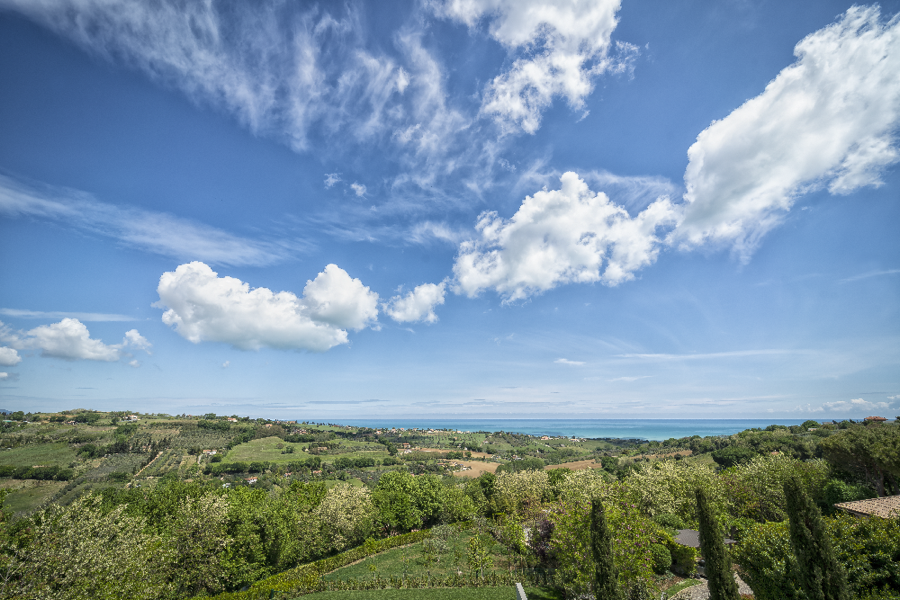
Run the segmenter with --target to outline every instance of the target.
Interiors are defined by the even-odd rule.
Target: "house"
[[[273,425],[270,423],[266,423],[265,426],[267,428],[271,428]]]
[[[256,483],[258,480],[258,478],[256,477],[250,477],[246,478],[247,483],[251,485]]]
[[[888,420],[884,417],[878,416],[868,416],[863,420],[867,423],[879,423],[887,421]]]
[[[552,439],[548,436],[545,435],[540,437],[541,440],[548,440]]]
[[[217,454],[217,451],[214,449],[207,449],[209,450],[204,450],[201,452],[205,455],[209,456]]]
[[[834,504],[835,507],[846,512],[851,515],[864,517],[875,516],[883,518],[889,518],[900,517],[900,495],[891,496]]]
[[[399,445],[403,448],[407,449],[411,447],[409,443],[402,443]]]
[[[235,423],[238,422],[238,419],[231,417],[227,418],[226,420],[229,422]]]

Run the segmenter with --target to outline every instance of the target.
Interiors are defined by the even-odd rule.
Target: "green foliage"
[[[607,600],[617,600],[622,597],[618,583],[618,575],[613,558],[614,554],[611,534],[607,525],[602,500],[594,499],[591,503],[590,528],[590,536],[591,554],[594,564],[593,591],[595,596]]]
[[[650,551],[652,557],[654,573],[663,574],[667,572],[672,564],[672,556],[668,548],[662,544],[651,544]]]
[[[900,476],[900,428],[895,423],[869,426],[852,426],[822,441],[820,445],[823,456],[837,467],[860,478],[876,490],[880,497],[886,494],[885,483],[893,476],[895,487]]]
[[[489,550],[490,543],[483,534],[477,533],[469,541],[467,552],[467,562],[470,569],[481,577],[484,577],[485,571],[489,570],[493,565],[493,558]]]
[[[438,478],[432,475],[427,475],[416,477],[405,471],[392,471],[383,475],[379,480],[372,494],[374,504],[378,511],[379,525],[389,530],[398,531],[406,531],[436,522],[442,513],[441,498],[442,484]]]
[[[823,522],[821,514],[797,480],[788,480],[785,484],[785,494],[790,524],[790,535],[794,554],[797,560],[800,584],[808,600],[849,600],[845,570],[837,561]]]
[[[667,528],[677,530],[687,529],[687,525],[681,517],[675,514],[667,513],[664,513],[653,516],[653,520],[660,525]]]
[[[171,552],[158,536],[145,533],[143,520],[125,515],[124,506],[108,512],[101,511],[100,498],[88,494],[66,507],[53,506],[36,516],[30,527],[14,538],[2,535],[3,576],[0,580],[0,596],[8,598],[44,598],[50,600],[61,600],[89,598],[114,599],[148,599],[164,596],[168,588],[164,570],[155,567],[171,556]]]
[[[718,464],[724,467],[731,467],[748,461],[757,456],[757,452],[749,447],[739,446],[729,446],[729,447],[714,451],[711,455],[714,461]]]
[[[706,492],[701,488],[697,488],[696,492],[699,533],[701,550],[705,563],[705,569],[711,600],[739,600],[738,588],[731,569],[731,561],[726,551],[721,528],[711,507]]]
[[[824,519],[826,530],[832,541],[838,560],[846,569],[851,596],[861,596],[886,588],[900,594],[900,522],[895,519],[868,518],[862,519],[839,513],[836,517]],[[741,567],[742,578],[748,583],[759,600],[794,600],[804,598],[799,587],[799,568],[791,546],[788,522],[759,524],[746,533],[735,549],[735,559]]]
[[[519,460],[515,460],[508,463],[502,464],[496,469],[498,473],[506,472],[509,473],[532,470],[542,470],[546,463],[541,458],[526,458]]]
[[[671,540],[667,540],[666,546],[669,551],[672,561],[672,565],[676,571],[686,576],[693,576],[696,572],[696,562],[699,557],[699,552],[697,549],[679,544]]]

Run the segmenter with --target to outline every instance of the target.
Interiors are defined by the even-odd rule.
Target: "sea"
[[[344,419],[333,423],[378,429],[387,428],[451,429],[466,432],[480,431],[517,433],[541,436],[541,435],[586,438],[610,438],[656,440],[676,439],[697,435],[702,437],[730,435],[751,428],[764,428],[770,425],[800,425],[807,419],[570,419],[439,419],[417,418],[412,419]]]

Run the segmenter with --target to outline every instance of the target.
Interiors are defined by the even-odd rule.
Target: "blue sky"
[[[833,418],[900,414],[900,77],[900,2],[726,2],[461,0],[378,3],[132,3],[121,0],[0,0],[0,402],[9,409],[48,410],[81,407],[302,418],[437,417]]]

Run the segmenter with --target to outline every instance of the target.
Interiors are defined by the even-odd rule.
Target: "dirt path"
[[[152,460],[133,476],[133,478],[137,478],[142,472],[156,461],[163,453],[163,451],[160,451]]]

